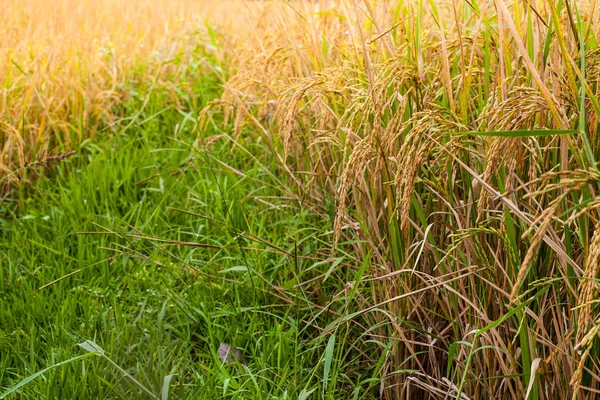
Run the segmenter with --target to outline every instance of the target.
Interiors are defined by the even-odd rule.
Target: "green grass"
[[[315,328],[331,322],[337,316],[321,309],[315,303],[344,311],[345,303],[330,296],[340,290],[338,278],[298,287],[298,283],[325,274],[338,274],[345,263],[329,258],[330,223],[315,211],[303,208],[300,201],[289,197],[270,168],[247,154],[266,154],[263,144],[256,142],[253,148],[234,147],[226,136],[212,146],[209,152],[195,151],[191,145],[196,137],[192,116],[208,99],[215,85],[203,88],[206,98],[189,102],[186,111],[167,107],[157,93],[139,114],[140,101],[124,105],[127,115],[139,115],[133,123],[126,121],[127,130],[83,143],[72,157],[51,168],[49,175],[30,186],[17,186],[1,204],[0,235],[0,394],[41,370],[50,369],[6,397],[18,399],[62,398],[150,398],[148,391],[160,398],[163,391],[171,398],[215,398],[292,399],[313,393],[309,398],[375,397],[374,369],[349,341],[360,338],[348,328],[330,332]],[[222,365],[216,353],[221,341],[243,349],[248,365]],[[58,364],[88,353],[77,344],[91,339],[103,349],[105,357],[86,357]],[[211,247],[185,245],[181,242],[200,243]],[[169,139],[178,125],[178,139]],[[343,273],[354,279],[350,269]]]

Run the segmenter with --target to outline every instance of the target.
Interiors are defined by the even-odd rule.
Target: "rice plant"
[[[368,279],[364,279],[352,307],[360,311],[338,320],[336,327],[360,318],[364,337],[379,343],[385,365],[381,370],[381,393],[386,398],[563,398],[598,391],[597,295],[598,264],[596,252],[598,217],[596,194],[598,187],[598,29],[594,22],[598,11],[596,2],[441,2],[435,1],[353,2],[274,4],[264,31],[257,26],[225,85],[225,94],[205,114],[234,113],[234,136],[267,141],[279,160],[281,171],[305,202],[332,217],[332,253],[353,255],[355,271],[368,262]]]

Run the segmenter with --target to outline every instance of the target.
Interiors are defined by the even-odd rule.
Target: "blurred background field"
[[[74,146],[102,131],[114,132],[114,126],[127,116],[122,115],[122,104],[145,94],[148,87],[169,99],[170,105],[178,108],[194,82],[220,66],[212,62],[223,60],[223,48],[217,46],[214,28],[227,33],[227,40],[235,41],[243,27],[251,21],[253,12],[260,8],[259,3],[244,3],[237,1],[207,2],[175,1],[70,1],[4,0],[0,9],[1,104],[0,111],[2,154],[0,166],[5,173],[15,165],[22,166],[26,159],[58,146]],[[230,45],[220,41],[225,49]]]
[[[4,0],[0,13],[0,164],[4,197],[0,206],[1,247],[0,388],[7,389],[39,370],[54,368],[17,391],[22,398],[82,396],[211,398],[522,399],[590,398],[600,390],[598,281],[600,271],[599,158],[600,10],[595,1],[210,1],[55,1]],[[216,355],[221,341],[239,347],[246,354],[246,365],[223,366]],[[83,352],[75,344],[94,339],[114,362],[98,357],[56,365]]]

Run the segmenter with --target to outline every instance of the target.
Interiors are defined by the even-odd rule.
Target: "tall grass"
[[[277,3],[263,16],[239,54],[222,98],[201,113],[201,122],[210,123],[211,115],[224,114],[236,141],[265,141],[301,202],[321,211],[324,218],[332,218],[331,242],[336,256],[351,254],[354,273],[367,263],[368,279],[363,278],[351,307],[362,311],[339,318],[336,327],[359,319],[367,339],[379,342],[384,364],[381,391],[385,398],[527,398],[534,399],[580,398],[600,391],[597,293],[600,268],[598,205],[598,133],[600,66],[598,11],[596,1],[474,2],[415,1]]]

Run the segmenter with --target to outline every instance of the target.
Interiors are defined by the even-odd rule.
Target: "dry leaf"
[[[225,364],[234,363],[236,360],[243,364],[246,364],[246,360],[242,352],[239,348],[235,348],[230,345],[226,343],[220,343],[218,354],[220,360]]]

